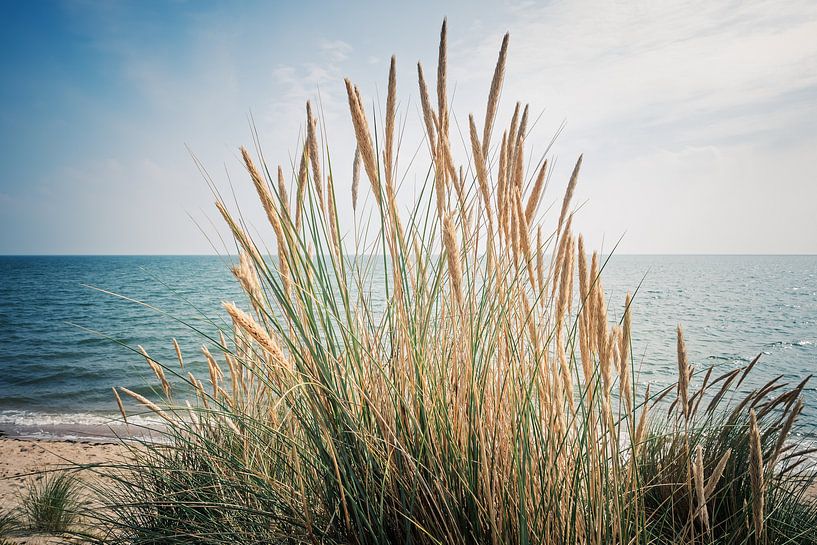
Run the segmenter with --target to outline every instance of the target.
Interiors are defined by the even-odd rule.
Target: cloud
[[[817,9],[813,3],[724,3],[706,2],[634,4],[622,3],[558,2],[549,5],[520,7],[518,19],[513,22],[508,91],[515,95],[536,97],[538,107],[546,107],[569,120],[572,131],[590,131],[617,125],[638,123],[658,127],[682,123],[691,116],[710,116],[710,124],[719,123],[718,113],[756,106],[762,115],[772,101],[784,100],[788,93],[817,87]],[[478,51],[495,49],[495,39],[478,46]],[[473,61],[485,66],[492,56],[483,54]]]

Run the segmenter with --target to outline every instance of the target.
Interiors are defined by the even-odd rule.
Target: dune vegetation
[[[160,362],[144,354],[157,378],[159,399],[118,388],[120,408],[130,397],[163,420],[161,442],[144,441],[132,448],[132,461],[109,469],[104,492],[106,508],[97,510],[95,541],[116,544],[225,543],[399,544],[813,543],[817,508],[807,492],[812,480],[806,450],[792,438],[805,383],[790,386],[778,380],[748,392],[744,380],[752,367],[692,372],[680,326],[677,332],[678,384],[653,391],[640,383],[631,348],[633,298],[610,302],[602,285],[604,261],[574,230],[574,189],[580,177],[581,156],[554,207],[542,206],[549,181],[548,160],[525,146],[530,124],[528,108],[517,103],[507,126],[497,120],[510,37],[503,38],[483,115],[459,120],[467,134],[454,140],[446,77],[446,25],[442,27],[435,90],[421,64],[417,69],[428,166],[410,166],[426,174],[410,207],[400,206],[398,195],[406,170],[398,167],[400,133],[395,58],[391,61],[384,114],[375,116],[357,85],[344,81],[356,144],[351,194],[335,192],[331,156],[313,105],[306,103],[306,132],[293,168],[273,167],[260,154],[241,149],[247,173],[269,221],[269,238],[252,237],[242,218],[221,199],[216,205],[233,235],[238,256],[233,272],[247,299],[223,304],[231,324],[204,349],[210,376],[189,375],[177,343],[178,362]],[[343,232],[337,219],[340,199],[352,201],[359,233]]]

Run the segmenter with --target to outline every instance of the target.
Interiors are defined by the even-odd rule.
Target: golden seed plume
[[[557,233],[561,228],[564,220],[567,214],[577,181],[580,169],[582,163],[583,155],[580,155],[574,168],[572,173],[564,196],[561,210],[558,222]]]
[[[304,204],[304,195],[306,188],[308,177],[308,170],[309,158],[308,147],[305,143],[301,157],[297,182],[296,199],[296,231],[300,231],[302,216],[302,212]]]
[[[637,450],[641,448],[643,439],[644,439],[647,427],[649,416],[650,385],[648,384],[645,390],[645,395],[640,417],[636,429],[636,433],[634,443],[635,447]]]
[[[278,344],[267,332],[263,327],[256,322],[251,316],[234,305],[234,303],[226,302],[221,303],[236,325],[248,333],[254,339],[258,342],[260,346],[278,360],[283,360],[283,354]]]
[[[792,428],[795,421],[803,409],[804,403],[802,399],[798,399],[794,409],[791,410],[780,432],[774,449],[767,465],[773,469],[778,457],[783,449],[786,440]]]
[[[308,100],[306,104],[307,120],[307,144],[309,151],[309,157],[313,173],[313,183],[315,187],[318,200],[322,209],[324,205],[323,188],[323,183],[320,162],[320,158],[317,133],[317,120],[312,111],[311,104]]]
[[[587,304],[588,291],[589,283],[587,267],[587,258],[584,243],[583,235],[579,234],[578,240],[579,278],[579,295],[581,299],[581,303],[583,306]],[[585,310],[585,315],[588,313]]]
[[[506,176],[507,164],[506,160],[507,150],[507,134],[503,132],[501,143],[499,161],[497,180],[496,202],[499,225],[506,238],[508,237],[506,206],[505,202],[506,186]]]
[[[140,344],[137,348],[145,359],[148,365],[153,371],[157,378],[160,380],[164,394],[168,399],[170,396],[170,386],[167,380],[163,369],[161,365],[148,355],[147,351]]]
[[[547,160],[545,160],[540,169],[537,178],[529,196],[525,212],[525,216],[528,224],[532,222],[535,213],[540,201],[546,178],[547,164]]]
[[[128,424],[126,412],[122,401],[120,396],[116,388],[112,388],[112,390],[116,400],[118,408],[125,424]]]
[[[619,351],[624,362],[628,363],[630,355],[630,348],[632,328],[632,311],[631,313],[632,299],[631,295],[628,291],[625,298],[625,309],[623,319],[623,329]]]
[[[206,345],[202,345],[202,352],[207,362],[211,384],[213,388],[213,397],[218,399],[219,387],[219,380],[223,377],[223,373],[212,355]]]
[[[523,111],[518,130],[517,134],[516,139],[519,144],[514,148],[517,154],[521,148],[521,144],[525,141],[527,134],[527,127],[529,112],[529,104],[526,104]]]
[[[339,226],[337,218],[337,211],[334,194],[334,187],[333,178],[330,173],[327,178],[327,203],[329,218],[329,226],[332,243],[336,258],[340,258],[341,250],[339,236]]]
[[[446,215],[444,219],[443,234],[444,244],[447,256],[449,272],[457,305],[461,308],[463,300],[462,289],[462,273],[459,250],[457,240],[456,230],[450,215]]]
[[[357,205],[359,188],[360,176],[360,150],[356,145],[354,158],[353,163],[353,171],[352,186],[351,190],[352,194],[352,201],[353,211],[356,211]]]
[[[396,57],[392,55],[390,63],[387,99],[386,103],[385,144],[385,162],[384,160],[386,184],[389,186],[394,183],[393,175],[395,119],[396,115]]]
[[[357,142],[364,168],[370,181],[376,200],[380,206],[381,201],[381,194],[380,185],[376,163],[376,158],[368,126],[357,89],[353,87],[350,80],[345,80],[352,120]]]
[[[253,305],[257,307],[261,305],[263,295],[256,270],[248,254],[244,249],[239,249],[239,264],[231,268],[232,274],[238,279],[240,284],[249,297]]]
[[[678,401],[683,415],[687,420],[689,417],[689,382],[691,374],[681,325],[677,325],[677,350],[678,382],[677,391]]]
[[[447,135],[448,131],[447,94],[446,87],[447,59],[447,18],[443,20],[440,34],[440,38],[438,58],[437,85],[438,109],[441,135]]]
[[[172,422],[168,415],[157,405],[143,396],[124,387],[119,386],[119,389],[126,394],[131,397],[150,410],[156,414],[169,422]]]
[[[263,259],[254,244],[252,240],[234,220],[224,204],[218,200],[215,204],[225,221],[228,225],[235,238],[242,248],[251,254],[256,263],[264,263]]]
[[[282,248],[282,241],[283,237],[282,228],[279,212],[274,202],[273,197],[265,180],[261,177],[256,168],[248,151],[243,147],[241,147],[241,152],[247,169],[250,174],[260,200],[270,223],[277,238],[279,250]],[[260,287],[257,287],[257,278],[253,285],[249,285],[244,281],[241,282],[248,294],[255,297],[255,302],[260,302]],[[282,174],[279,166],[279,186]],[[241,279],[235,269],[232,271]],[[255,287],[255,290],[250,290],[249,287]],[[241,271],[249,271],[245,268]],[[254,268],[252,273],[254,276]]]
[[[521,191],[523,189],[524,173],[524,137],[519,136],[514,147],[514,153],[512,165],[513,165],[513,170],[512,174],[513,182],[512,187],[513,187]]]
[[[714,492],[721,477],[732,452],[732,448],[728,448],[721,457],[718,463],[710,476],[710,477],[705,489],[705,497],[710,498]]]
[[[491,134],[497,110],[499,98],[503,84],[505,67],[509,40],[509,33],[506,33],[503,38],[489,93],[483,132],[482,150],[483,160],[487,162]]]
[[[508,130],[508,154],[511,159],[515,156],[515,149],[514,147],[516,142],[518,130],[518,126],[521,104],[520,102],[516,102],[509,129]]]
[[[184,362],[179,344],[175,338],[173,338],[172,341],[177,358],[178,361],[181,369],[184,369]]]
[[[245,147],[241,146],[240,149],[245,165],[249,173],[261,201],[263,207],[271,223],[274,223],[277,219],[274,209],[273,201],[267,185],[255,166],[253,161],[248,151]]]
[[[285,180],[282,168],[279,164],[277,168],[278,192],[279,199],[280,201],[281,217],[287,217],[288,212],[289,208],[289,203]]]
[[[429,94],[421,63],[418,62],[417,66],[418,74],[418,83],[420,92],[421,104],[424,122],[429,142],[429,146],[433,159],[436,155],[437,147],[435,133],[435,127],[437,123],[434,112],[431,106]]]
[[[563,261],[563,257],[565,253],[569,235],[571,231],[572,215],[571,215],[564,231],[559,239],[559,243],[555,261],[553,267],[553,278],[555,280],[559,277]],[[555,296],[557,285],[555,281],[554,283],[551,290],[551,296]]]
[[[490,195],[490,187],[488,177],[488,173],[484,158],[481,152],[479,140],[473,115],[469,115],[469,127],[472,150],[479,188],[488,217],[490,225],[492,222],[492,215]]]

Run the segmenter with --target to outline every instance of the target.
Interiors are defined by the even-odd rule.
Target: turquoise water
[[[215,334],[217,328],[196,309],[220,322],[220,301],[243,299],[224,258],[212,256],[115,257],[0,257],[0,432],[36,435],[75,433],[83,426],[103,426],[116,411],[110,387],[118,384],[146,393],[152,378],[142,357],[119,344],[142,345],[158,360],[175,361],[170,338],[177,337],[192,369],[205,369],[199,349],[205,339],[162,313],[87,287],[93,286],[140,300],[184,320],[208,335]],[[728,367],[744,365],[759,353],[763,354],[753,373],[755,385],[782,374],[787,382],[797,382],[817,369],[817,256],[613,256],[607,266],[604,280],[613,313],[621,310],[626,292],[640,286],[634,305],[634,351],[642,382],[666,384],[675,377],[675,324],[684,324],[690,357],[698,369],[712,364]],[[803,420],[817,425],[817,380],[806,393],[808,403]]]

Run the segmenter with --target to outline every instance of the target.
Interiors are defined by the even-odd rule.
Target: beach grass
[[[56,535],[64,534],[73,530],[73,526],[78,520],[83,507],[83,503],[80,497],[80,483],[77,477],[70,473],[61,471],[42,474],[37,479],[30,482],[20,501],[19,512],[26,533],[34,533]]]
[[[305,136],[294,168],[275,167],[242,147],[242,159],[270,225],[269,239],[253,238],[241,217],[219,198],[216,206],[233,235],[238,259],[233,271],[247,299],[223,304],[230,324],[203,349],[209,370],[207,377],[189,375],[179,344],[174,344],[179,362],[161,362],[143,353],[157,378],[159,396],[151,399],[121,387],[117,397],[133,400],[162,419],[162,441],[143,441],[132,449],[132,461],[117,465],[103,492],[107,506],[94,514],[100,543],[522,544],[605,543],[811,543],[817,507],[805,494],[812,481],[804,447],[791,434],[801,408],[802,385],[789,386],[778,380],[747,393],[744,380],[752,367],[694,373],[678,328],[678,383],[655,393],[642,386],[633,363],[631,321],[637,299],[609,300],[602,283],[605,260],[574,231],[574,194],[583,162],[580,156],[552,213],[541,210],[550,174],[547,160],[528,148],[529,108],[517,103],[506,126],[497,119],[509,46],[507,34],[502,41],[481,124],[469,115],[466,138],[453,140],[447,78],[447,28],[442,26],[435,88],[430,89],[422,65],[417,66],[428,168],[412,205],[401,208],[396,60],[391,58],[384,115],[372,116],[360,89],[347,79],[345,85],[356,144],[351,194],[336,194],[330,153],[313,106],[307,103]],[[338,221],[339,199],[352,201],[360,232],[344,233]],[[173,383],[182,381],[195,393],[189,401],[179,399]]]
[[[20,524],[14,512],[6,507],[4,507],[4,511],[0,512],[0,545],[5,545],[9,543],[8,539],[14,536],[19,530]]]

